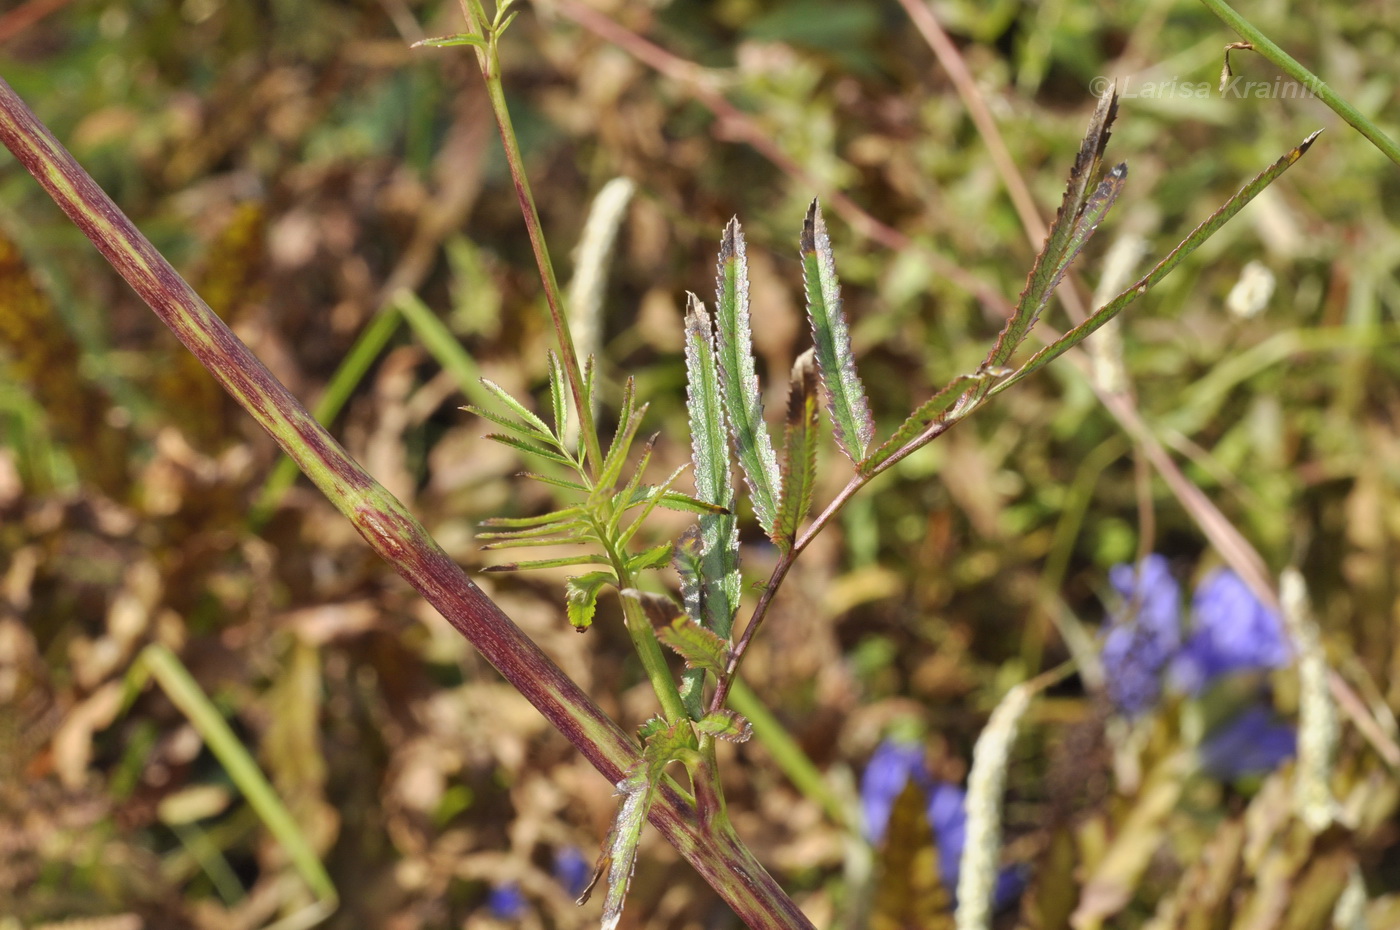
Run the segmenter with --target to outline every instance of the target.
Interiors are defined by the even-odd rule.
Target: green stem
[[[1320,79],[1269,39],[1263,32],[1241,16],[1223,0],[1202,0],[1203,4],[1253,46],[1254,50],[1304,85],[1354,128],[1364,136],[1394,163],[1400,166],[1400,146]]]
[[[552,262],[506,101],[500,74],[498,47],[499,32],[486,16],[480,0],[463,0],[462,7],[472,31],[486,39],[486,48],[476,48],[477,55],[537,265],[574,401],[587,458],[595,471],[602,465],[603,457],[591,407],[584,393],[582,373]]]
[[[613,783],[619,781],[641,758],[635,742],[479,589],[398,500],[372,479],[231,331],[158,252],[5,82],[0,78],[0,140],[165,324],[200,360],[225,390],[263,427],[353,524],[370,546],[402,576]],[[811,928],[811,923],[744,846],[728,835],[708,836],[696,829],[697,811],[670,786],[661,786],[648,818],[751,928]]]
[[[753,691],[743,681],[735,681],[729,696],[731,706],[750,722],[755,737],[771,755],[779,768],[801,794],[820,805],[827,815],[835,822],[849,828],[853,827],[847,808],[827,782],[823,774],[785,727]]]

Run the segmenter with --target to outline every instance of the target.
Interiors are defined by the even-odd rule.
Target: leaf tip
[[[741,225],[736,214],[726,224],[722,238],[719,257],[720,264],[724,264],[743,254],[744,250],[744,238]]]

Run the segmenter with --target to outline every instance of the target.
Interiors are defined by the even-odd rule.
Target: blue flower
[[[506,882],[493,887],[488,895],[487,906],[493,917],[501,921],[518,920],[526,914],[527,902],[518,884],[514,882]]]
[[[1270,772],[1285,760],[1296,755],[1296,734],[1291,726],[1277,719],[1269,708],[1256,705],[1246,710],[1208,734],[1198,749],[1201,768],[1216,778],[1228,781],[1244,775]]]
[[[956,906],[956,893],[966,835],[966,792],[960,787],[933,779],[925,766],[923,749],[914,744],[886,740],[877,748],[868,765],[861,783],[861,797],[865,836],[876,846],[884,839],[894,804],[912,778],[927,798],[926,812],[938,849],[940,879]],[[1014,867],[1001,870],[994,895],[995,907],[1000,908],[1014,901],[1025,886],[1024,870]]]
[[[1233,571],[1219,568],[1197,587],[1193,602],[1194,623],[1192,633],[1172,664],[1170,675],[1173,685],[1185,693],[1196,696],[1218,678],[1228,673],[1274,669],[1288,665],[1292,658],[1292,650],[1278,614],[1263,605]]]
[[[556,851],[553,870],[554,877],[570,896],[576,898],[581,895],[591,879],[593,869],[580,849],[572,845],[562,847]]]
[[[893,806],[911,777],[921,786],[931,785],[931,778],[924,765],[923,750],[917,745],[887,739],[878,746],[866,768],[860,790],[864,832],[870,843],[877,845],[884,839]]]
[[[1160,697],[1162,671],[1180,646],[1179,610],[1180,590],[1163,555],[1151,554],[1138,567],[1122,563],[1110,569],[1109,580],[1125,601],[1124,610],[1112,618],[1112,627],[1105,639],[1102,655],[1108,694],[1115,707],[1126,716],[1138,716],[1153,707]]]

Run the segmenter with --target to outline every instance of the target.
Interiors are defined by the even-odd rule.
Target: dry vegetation
[[[5,155],[0,170],[0,930],[89,918],[86,928],[259,928],[308,904],[312,894],[182,710],[134,661],[152,641],[172,648],[266,773],[333,878],[342,902],[326,927],[491,927],[490,889],[517,882],[528,902],[518,926],[572,928],[596,923],[598,903],[577,909],[551,873],[559,850],[595,851],[614,809],[611,787],[394,574],[305,481],[278,496],[267,490],[278,454]],[[933,5],[1044,217],[1058,201],[1101,75],[1131,75],[1109,154],[1132,168],[1125,195],[1079,265],[1073,291],[1087,299],[1111,243],[1135,236],[1158,257],[1253,174],[1320,126],[1328,129],[1311,154],[1126,316],[1116,337],[1136,410],[1187,479],[1259,553],[1272,576],[1294,564],[1306,579],[1331,665],[1358,703],[1344,709],[1333,787],[1348,820],[1314,842],[1288,821],[1291,769],[1227,785],[1166,767],[1191,722],[1173,706],[1126,739],[1103,696],[1074,676],[1033,706],[1012,756],[1007,801],[1007,860],[1025,863],[1031,886],[1003,925],[1059,930],[1088,887],[1114,927],[1328,927],[1327,913],[1268,923],[1268,902],[1332,899],[1357,864],[1374,929],[1400,925],[1396,707],[1400,709],[1400,277],[1400,172],[1316,100],[1235,98],[1213,91],[1230,32],[1194,2],[1143,0],[1120,4],[942,1]],[[606,406],[634,374],[657,440],[653,475],[687,462],[681,325],[685,290],[710,291],[720,230],[737,213],[748,237],[759,368],[780,411],[791,361],[807,346],[796,239],[808,201],[824,197],[861,370],[883,434],[948,378],[976,367],[1022,285],[1040,237],[1027,233],[968,108],[899,2],[826,4],[801,0],[543,0],[520,17],[504,42],[505,82],[562,279],[594,194],[617,175],[636,182],[611,259],[596,343]],[[414,290],[451,330],[479,371],[521,396],[542,389],[552,332],[471,50],[408,50],[413,40],[462,28],[455,5],[401,0],[26,4],[0,13],[0,72],[284,382],[313,405],[398,288]],[[1144,551],[1164,552],[1185,580],[1239,553],[1221,552],[1073,363],[1057,362],[879,480],[797,564],[744,671],[856,819],[858,773],[891,727],[918,731],[935,776],[961,782],[977,735],[1005,688],[1068,659],[1062,628],[1097,631],[1113,603],[1107,569]],[[633,729],[656,710],[610,597],[582,637],[563,618],[563,572],[491,576],[473,531],[484,518],[546,511],[550,498],[461,406],[466,387],[403,325],[360,378],[333,427],[356,458],[403,500],[504,609],[616,719]],[[878,856],[781,773],[762,739],[726,750],[726,784],[737,829],[819,926],[857,926],[874,899],[872,926],[910,926]],[[1400,4],[1374,0],[1286,14],[1277,4],[1247,11],[1262,28],[1395,134]],[[673,850],[647,836],[624,926],[723,928],[735,919]],[[1278,281],[1257,315],[1231,313],[1226,297],[1252,261]],[[750,580],[763,579],[774,555],[758,532],[744,537]],[[1296,715],[1296,675],[1274,673],[1275,704]],[[1270,83],[1272,66],[1235,51],[1235,73]],[[1141,91],[1173,79],[1212,87],[1205,97]],[[816,495],[829,500],[845,476],[833,452]],[[690,519],[673,513],[651,526],[657,542],[679,535]]]

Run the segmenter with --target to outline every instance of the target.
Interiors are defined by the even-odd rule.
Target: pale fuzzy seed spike
[[[1339,807],[1329,787],[1338,735],[1337,713],[1330,692],[1329,673],[1319,631],[1312,614],[1306,584],[1301,574],[1294,567],[1284,570],[1280,580],[1280,599],[1284,622],[1297,653],[1299,684],[1299,716],[1298,757],[1295,770],[1294,803],[1298,815],[1313,833],[1323,832],[1336,818]]]
[[[986,930],[990,926],[1001,844],[1001,805],[1010,753],[1020,721],[1037,689],[1032,681],[1015,685],[997,705],[975,746],[966,799],[966,828],[957,893],[956,930]]]

